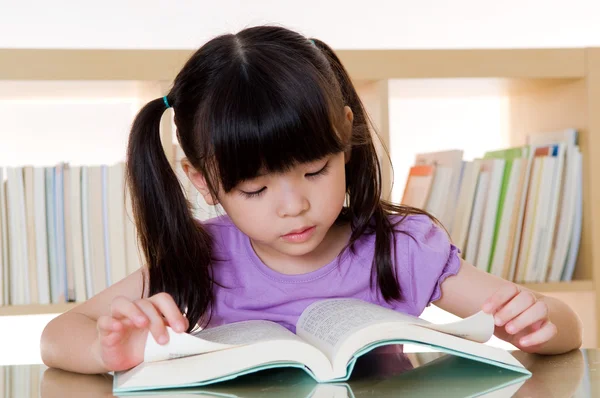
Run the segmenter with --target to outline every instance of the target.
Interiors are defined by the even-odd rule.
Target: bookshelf
[[[336,51],[355,82],[385,146],[389,144],[389,101],[388,84],[390,79],[438,79],[469,78],[490,80],[501,86],[509,98],[509,115],[510,145],[522,145],[528,133],[563,129],[572,127],[578,129],[583,157],[584,202],[582,239],[573,282],[530,284],[524,286],[550,295],[569,296],[569,303],[587,308],[585,346],[596,347],[600,341],[600,254],[592,237],[600,235],[600,178],[591,171],[600,169],[600,114],[591,110],[600,109],[600,48],[557,48],[551,49],[406,50],[342,50]],[[55,80],[134,80],[148,87],[146,94],[151,98],[160,96],[190,54],[191,50],[98,50],[0,49],[0,80],[23,80],[32,81]],[[59,313],[74,308],[75,303],[62,304],[0,307],[0,316],[46,313]],[[389,195],[391,178],[389,163],[384,159],[384,193]],[[163,139],[166,148],[173,136],[168,123],[164,123]]]

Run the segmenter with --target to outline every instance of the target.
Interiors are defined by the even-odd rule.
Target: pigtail
[[[169,101],[173,105],[173,98],[167,97],[168,102],[162,98],[151,101],[143,107],[136,117],[132,127],[127,150],[126,180],[131,192],[133,213],[149,279],[149,296],[162,292],[170,293],[179,308],[189,318],[190,332],[209,310],[212,303],[212,282],[210,270],[211,256],[211,240],[209,235],[193,217],[179,182],[163,151],[159,131],[160,120]]]
[[[350,160],[346,166],[347,189],[349,196],[349,205],[345,215],[346,220],[352,222],[352,233],[349,245],[357,241],[363,233],[375,233],[375,255],[373,261],[374,278],[385,301],[400,300],[402,296],[392,257],[392,250],[395,250],[394,228],[409,214],[424,214],[430,216],[427,212],[412,207],[396,205],[382,199],[382,184],[381,167],[371,135],[371,129],[375,131],[371,122],[346,70],[337,56],[331,48],[320,40],[312,39],[315,45],[327,58],[340,87],[345,104],[352,109],[354,116],[351,141],[352,149]],[[388,217],[392,214],[402,215],[397,223],[392,223]]]

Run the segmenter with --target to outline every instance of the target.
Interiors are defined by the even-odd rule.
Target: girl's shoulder
[[[418,214],[404,217],[398,216],[392,216],[391,220],[394,227],[394,239],[397,253],[399,252],[410,257],[413,261],[422,258],[431,258],[435,257],[441,260],[446,260],[458,250],[453,244],[447,230],[441,225],[426,215]]]
[[[441,283],[448,277],[457,274],[461,265],[460,252],[457,247],[453,244],[449,235],[445,228],[426,215],[412,215],[402,218],[394,215],[392,221],[394,225],[394,253],[396,269],[399,276],[399,280],[403,291],[409,293],[413,302],[415,313],[420,314],[424,308],[441,297]]]
[[[451,243],[449,235],[445,228],[428,216],[423,214],[412,214],[414,215],[402,216],[394,215],[389,217],[392,224],[396,241],[401,240],[412,240],[414,244],[429,246],[432,249],[441,249],[447,251]]]

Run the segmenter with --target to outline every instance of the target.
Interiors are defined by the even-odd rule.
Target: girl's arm
[[[41,338],[41,356],[44,363],[48,366],[81,373],[101,373],[109,371],[103,367],[100,360],[97,321],[100,316],[110,314],[111,304],[116,297],[122,296],[132,301],[140,298],[142,293],[142,271],[138,270],[117,283],[111,286],[80,305],[50,321],[43,331]]]
[[[557,354],[580,348],[582,341],[582,328],[581,321],[571,308],[561,301],[527,289],[523,287],[475,268],[461,259],[461,266],[457,275],[446,279],[441,285],[442,295],[435,305],[462,318],[469,316],[481,310],[493,314],[496,322],[495,335],[522,350],[527,352],[543,354]]]

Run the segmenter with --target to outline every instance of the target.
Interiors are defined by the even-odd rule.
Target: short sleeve
[[[425,308],[435,301],[441,298],[441,284],[445,279],[458,273],[461,263],[458,248],[452,244],[445,229],[423,214],[408,217],[396,227],[396,245],[395,249],[397,274],[401,289],[401,294],[412,301],[412,313],[417,316],[421,314]]]

